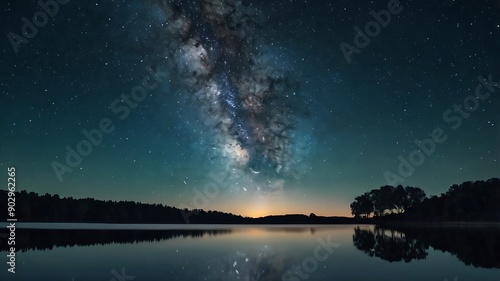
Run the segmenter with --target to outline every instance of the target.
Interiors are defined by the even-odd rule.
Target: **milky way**
[[[200,0],[184,6],[173,2],[161,1],[161,7],[167,19],[163,35],[167,46],[165,56],[168,60],[168,67],[185,88],[192,101],[198,105],[205,124],[216,132],[213,142],[219,154],[227,162],[226,171],[243,171],[246,176],[251,176],[253,181],[259,178],[271,183],[269,179],[296,180],[299,174],[298,167],[300,160],[295,145],[298,120],[306,116],[306,103],[300,101],[298,84],[288,77],[286,69],[277,69],[269,62],[272,55],[262,50],[262,40],[257,36],[262,27],[262,21],[253,9],[244,5],[241,0]]]
[[[398,173],[400,162],[419,149],[414,140],[427,140],[437,126],[449,137],[401,184],[423,188],[428,195],[438,195],[457,183],[498,177],[500,169],[500,90],[496,89],[456,130],[443,121],[443,113],[457,105],[464,109],[463,101],[474,93],[479,75],[500,81],[500,10],[495,1],[400,1],[404,10],[392,19],[349,64],[339,46],[343,42],[354,44],[355,26],[363,30],[376,21],[373,14],[386,9],[389,1],[360,1],[246,0],[238,1],[172,0],[67,2],[43,27],[37,27],[38,34],[20,45],[17,55],[6,35],[12,33],[23,35],[24,18],[30,21],[44,11],[36,1],[3,1],[0,20],[4,36],[0,59],[0,115],[0,169],[14,165],[19,172],[20,188],[42,194],[120,201],[131,201],[216,210],[249,216],[263,216],[289,213],[351,216],[350,203],[360,194],[387,184],[384,172]],[[101,143],[60,181],[52,165],[55,161],[63,163],[69,154],[67,149],[89,139],[81,132],[99,129],[101,120],[112,120],[114,132],[104,135]],[[151,75],[149,69],[162,74],[147,82],[159,84],[133,109],[122,99]],[[211,196],[207,207],[191,203],[215,183],[222,187],[219,196]],[[131,111],[125,120],[110,110],[110,105],[117,100]],[[283,186],[283,193],[273,192]]]

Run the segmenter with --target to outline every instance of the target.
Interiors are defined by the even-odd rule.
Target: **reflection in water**
[[[424,228],[386,228],[374,226],[373,230],[369,228],[363,229],[356,227],[354,231],[353,239],[353,243],[355,247],[373,257],[377,257],[390,262],[404,261],[409,262],[413,260],[421,260],[427,258],[429,246],[437,250],[450,253],[456,257],[465,264],[483,268],[500,268],[500,229],[496,228],[460,228],[446,227]]]
[[[277,253],[277,252],[268,246],[265,246],[260,249],[245,251],[237,251],[218,260],[211,261],[207,271],[200,276],[205,280],[234,280],[257,281],[269,281],[280,280],[285,270],[285,255]]]
[[[177,238],[200,238],[208,235],[212,236],[230,234],[233,230],[111,230],[84,230],[80,229],[62,230],[38,229],[19,229],[16,236],[17,244],[16,251],[26,252],[32,250],[51,250],[57,247],[65,247],[116,244],[129,244],[143,242],[157,242]],[[235,280],[262,281],[281,280],[284,272],[291,264],[285,265],[285,254],[267,245],[264,245],[256,249],[240,249],[216,259],[210,259],[205,267],[206,271],[198,271],[199,277],[204,280]],[[315,233],[314,228],[292,227],[265,228],[265,232],[304,233]],[[7,251],[8,246],[5,240],[0,239],[0,251]]]
[[[358,227],[354,229],[353,242],[355,247],[373,257],[377,257],[392,262],[404,261],[409,262],[413,260],[421,260],[426,258],[428,246],[419,240],[406,237],[405,233],[390,229],[375,227],[374,231],[370,230],[363,230]]]
[[[111,244],[118,244],[161,241],[181,237],[185,238],[190,237],[199,238],[208,235],[212,236],[217,235],[228,234],[232,232],[231,230],[143,230],[139,231],[123,230],[60,230],[38,229],[18,229],[16,233],[16,251],[20,251],[25,252],[29,250],[50,250],[55,247],[102,245]],[[0,239],[0,251],[7,251],[8,247],[6,240]]]
[[[295,227],[291,226],[293,227],[278,227],[266,228],[265,231],[270,232],[282,232],[295,233],[299,233],[310,232],[312,235],[315,234],[316,230],[315,228],[299,227]]]
[[[456,276],[461,280],[498,280],[500,270],[479,268],[468,266],[500,268],[499,230],[487,229],[423,228],[391,229],[371,226],[285,227],[241,227],[227,226],[227,230],[33,230],[19,229],[17,233],[16,280],[98,280],[108,281],[113,277],[110,270],[125,268],[128,275],[135,276],[137,280],[235,281],[244,280],[249,281],[346,280],[387,280],[387,276],[395,276],[394,280],[420,281],[425,280],[442,280]],[[415,267],[407,262],[425,259],[429,259],[418,263],[419,274],[401,275]],[[319,240],[338,243],[343,245],[326,256],[330,243],[319,243]],[[0,280],[9,280],[6,271],[0,271]],[[0,241],[0,249],[5,250],[5,239]],[[379,258],[366,260],[364,253]],[[318,246],[325,247],[318,252],[322,259],[317,258]],[[361,262],[364,270],[357,270]],[[440,249],[448,254],[438,253]],[[462,263],[450,255],[455,255]]]

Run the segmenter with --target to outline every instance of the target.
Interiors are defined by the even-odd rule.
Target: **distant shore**
[[[387,227],[500,227],[500,222],[462,222],[458,221],[452,222],[412,222],[402,221],[378,222],[368,219],[364,223],[359,221],[350,223],[316,223],[306,224],[302,223],[262,224],[256,223],[222,224],[144,224],[122,223],[97,223],[75,222],[20,222],[16,223],[16,228],[21,229],[51,229],[70,230],[74,229],[117,230],[181,230],[185,229],[196,230],[204,230],[209,229],[213,230],[226,229],[234,229],[250,227],[275,228],[318,228],[334,226],[361,225],[371,225]],[[4,222],[0,222],[0,228],[4,228],[10,223]]]

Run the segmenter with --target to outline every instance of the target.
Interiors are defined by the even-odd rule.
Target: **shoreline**
[[[465,222],[460,221],[436,222],[417,222],[395,221],[382,222],[378,221],[367,221],[363,222],[337,223],[296,223],[298,224],[288,223],[266,224],[258,223],[220,224],[141,224],[107,223],[86,223],[64,222],[16,222],[16,229],[40,229],[63,230],[156,230],[207,230],[234,229],[251,227],[262,228],[323,228],[337,226],[368,225],[391,228],[406,227],[422,228],[429,227],[435,228],[448,227],[458,228],[483,227],[500,227],[500,222]],[[8,222],[0,222],[0,227],[8,226]]]

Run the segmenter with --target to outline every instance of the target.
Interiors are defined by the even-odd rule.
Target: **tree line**
[[[469,181],[458,184],[453,184],[447,191],[439,196],[435,196],[427,197],[425,193],[422,189],[414,187],[390,186],[383,186],[378,189],[375,189],[356,197],[354,202],[351,205],[351,212],[356,217],[370,217],[373,212],[373,216],[382,216],[399,220],[412,221],[471,221],[500,222],[500,178],[493,178],[485,181]]]
[[[368,218],[373,212],[375,216],[382,216],[387,214],[400,213],[404,213],[407,209],[420,203],[426,198],[426,194],[422,189],[415,187],[398,185],[397,187],[386,185],[378,189],[374,189],[361,195],[356,197],[354,202],[350,204],[352,214],[356,217],[364,217]]]
[[[448,191],[438,196],[433,196],[425,200],[417,206],[408,210],[404,215],[404,220],[415,221],[449,221],[500,222],[500,178],[493,178],[486,181],[468,181],[461,184],[455,184],[450,187]]]
[[[99,223],[152,223],[175,224],[183,224],[187,223],[183,214],[190,213],[194,213],[189,219],[189,223],[238,223],[247,219],[237,215],[215,211],[194,210],[180,209],[160,204],[149,204],[130,201],[124,201],[98,200],[91,198],[77,199],[70,197],[60,198],[59,195],[51,195],[47,193],[42,195],[32,192],[21,191],[16,193],[16,217],[18,221],[29,222],[76,222]],[[0,202],[7,202],[7,191],[0,189]],[[0,208],[0,218],[4,220],[8,219],[7,212],[7,208]]]
[[[249,218],[238,215],[216,211],[207,211],[199,209],[190,210],[186,209],[180,209],[160,204],[150,204],[128,201],[104,201],[91,198],[77,199],[70,197],[61,198],[57,195],[46,194],[42,195],[32,192],[21,191],[16,193],[16,217],[19,222],[60,222],[95,223],[174,224],[338,224],[359,223],[355,219],[344,217],[324,217],[313,214],[308,215],[292,214],[288,215],[270,216],[259,218]],[[7,208],[0,208],[0,220],[7,221]],[[7,202],[7,191],[0,189],[0,202]]]

